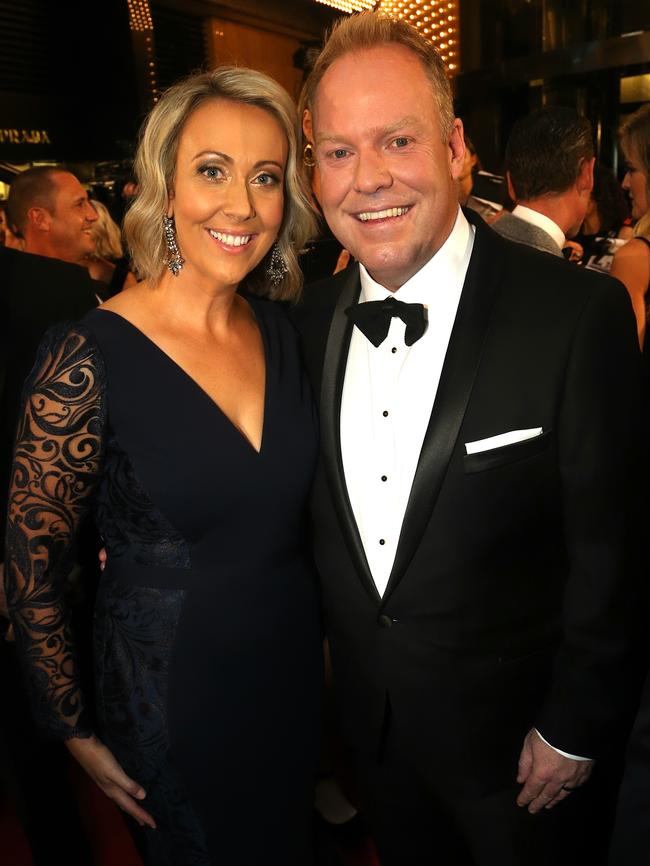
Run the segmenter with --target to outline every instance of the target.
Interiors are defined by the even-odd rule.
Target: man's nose
[[[358,154],[355,176],[355,187],[360,192],[371,194],[391,186],[393,181],[387,161],[383,154],[372,149]]]
[[[85,220],[91,222],[95,222],[98,218],[98,214],[93,206],[90,202],[86,202],[85,207]]]
[[[252,217],[255,215],[255,209],[252,197],[252,192],[250,186],[246,180],[240,180],[232,179],[228,185],[226,191],[226,198],[223,209],[228,216],[237,221],[243,221]]]

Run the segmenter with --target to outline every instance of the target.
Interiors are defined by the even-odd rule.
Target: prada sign
[[[40,145],[51,144],[51,140],[49,132],[45,129],[37,130],[0,128],[0,144],[27,145]]]

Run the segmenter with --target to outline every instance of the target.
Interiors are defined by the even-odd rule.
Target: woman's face
[[[169,214],[174,216],[179,249],[186,263],[180,275],[198,282],[209,288],[238,285],[259,263],[277,238],[283,218],[284,180],[288,150],[287,139],[278,121],[262,108],[227,100],[215,99],[201,105],[186,121],[179,142],[173,190],[169,204]]]
[[[650,203],[648,199],[648,177],[639,158],[635,142],[629,141],[624,149],[626,160],[626,172],[623,179],[622,186],[628,193],[631,204],[631,211],[633,219],[640,219],[650,208]]]

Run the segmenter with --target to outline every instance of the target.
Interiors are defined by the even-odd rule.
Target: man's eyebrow
[[[418,130],[421,126],[421,122],[415,116],[406,116],[399,119],[390,125],[381,127],[379,126],[370,130],[371,134],[376,136],[383,137],[404,129],[409,127],[411,128],[416,127]],[[326,132],[316,136],[316,143],[344,141],[346,136],[340,135],[338,136],[332,133]]]

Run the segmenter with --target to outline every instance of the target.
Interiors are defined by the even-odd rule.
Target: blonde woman
[[[128,260],[124,258],[124,252],[120,227],[114,221],[105,205],[99,201],[90,199],[90,202],[97,214],[97,219],[92,226],[92,233],[96,247],[95,253],[88,256],[86,261],[88,270],[92,278],[105,283],[109,288],[109,297],[134,283],[136,279],[128,267]]]
[[[126,218],[125,234],[140,280],[74,326],[46,338],[31,377],[15,456],[8,535],[7,596],[39,716],[99,785],[129,816],[144,863],[304,866],[310,862],[312,789],[317,763],[322,654],[317,590],[303,538],[305,507],[316,456],[314,410],[293,333],[274,299],[295,300],[301,284],[295,255],[313,227],[312,212],[297,172],[295,110],[287,93],[268,77],[248,69],[223,68],[183,80],[162,97],[146,122],[136,161],[139,193]],[[95,612],[97,719],[92,718],[80,684],[60,586],[78,523],[91,506],[109,552]]]
[[[631,204],[632,216],[636,221],[634,236],[614,256],[610,273],[622,281],[629,292],[636,318],[640,347],[644,347],[647,318],[647,295],[650,284],[650,104],[646,104],[627,118],[622,125],[620,133],[621,145],[626,162],[626,171],[622,186],[628,193]]]

